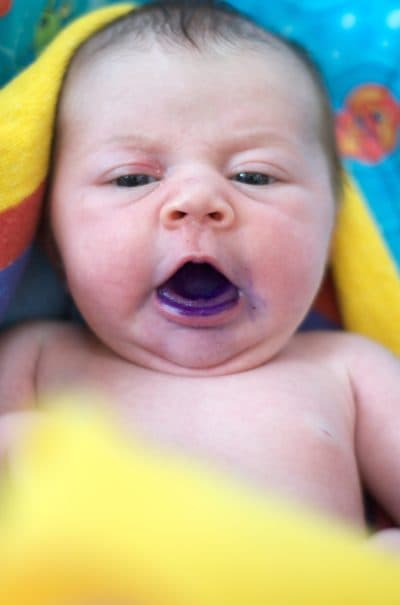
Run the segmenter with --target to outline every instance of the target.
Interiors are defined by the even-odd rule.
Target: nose
[[[199,224],[219,229],[227,229],[233,224],[235,217],[232,205],[218,193],[204,190],[199,186],[191,187],[189,186],[186,191],[184,190],[163,205],[160,212],[160,220],[164,227],[168,229],[173,229],[178,228],[190,222],[196,222]]]

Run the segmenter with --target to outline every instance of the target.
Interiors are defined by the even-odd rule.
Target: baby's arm
[[[28,410],[34,408],[36,389],[37,371],[39,364],[41,350],[46,333],[46,324],[34,323],[28,323],[15,328],[9,329],[0,336],[0,468],[4,465],[6,456],[13,444],[23,436],[24,431],[32,421],[32,413]]]
[[[37,374],[40,362],[41,351],[49,329],[49,324],[38,322],[24,324],[6,331],[0,336],[0,419],[4,414],[22,410],[33,405],[36,395]]]
[[[355,337],[353,342],[350,369],[350,375],[356,407],[357,416],[355,436],[355,446],[361,477],[367,488],[398,526],[400,526],[400,360],[378,345],[362,338]]]
[[[69,322],[45,321],[36,321],[23,324],[0,333],[0,472],[3,465],[8,465],[10,461],[8,454],[19,442],[37,419],[46,395],[54,391],[58,383],[53,374],[64,376],[65,360],[73,356],[70,351],[76,351],[77,343],[81,346],[86,332],[83,328]]]
[[[37,389],[40,371],[42,354],[47,342],[52,340],[64,329],[56,322],[29,322],[3,332],[0,336],[0,468],[5,456],[13,444],[20,439],[26,429],[31,423],[36,413]]]

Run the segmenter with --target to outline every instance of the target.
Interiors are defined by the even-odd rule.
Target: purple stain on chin
[[[239,289],[217,270],[207,263],[186,263],[166,282],[157,289],[157,296],[162,303],[182,314],[192,316],[208,316],[223,312],[236,304],[239,298]]]

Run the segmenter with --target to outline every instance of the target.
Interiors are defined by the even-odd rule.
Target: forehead
[[[264,126],[275,131],[282,130],[306,143],[320,139],[320,114],[319,101],[311,77],[298,59],[288,49],[247,46],[227,47],[223,46],[202,50],[183,48],[167,48],[154,42],[148,49],[138,49],[127,46],[112,47],[73,65],[62,92],[58,118],[56,138],[71,134],[80,138],[112,134],[123,135],[125,129],[153,130],[152,135],[167,139],[181,130],[182,137],[191,131],[198,137],[207,138],[207,125],[210,132],[209,138],[215,137],[216,125],[222,138],[224,132]]]

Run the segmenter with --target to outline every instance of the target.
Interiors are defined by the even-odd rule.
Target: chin
[[[233,352],[231,346],[225,350],[221,347],[196,345],[179,347],[175,350],[170,347],[162,352],[155,352],[143,351],[135,356],[134,362],[142,367],[152,370],[174,375],[187,376],[221,376],[248,371],[265,364],[277,353],[275,348],[266,350],[266,346],[242,349]]]

